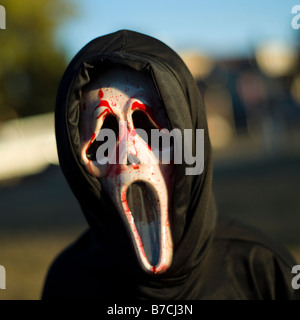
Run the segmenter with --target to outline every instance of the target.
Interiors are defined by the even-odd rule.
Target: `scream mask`
[[[170,228],[170,201],[172,197],[172,183],[173,165],[161,163],[162,157],[168,155],[172,162],[172,146],[162,148],[158,145],[153,145],[151,137],[154,128],[162,134],[167,134],[169,128],[166,114],[155,88],[150,75],[122,66],[108,69],[91,82],[83,91],[80,108],[80,124],[81,156],[84,163],[91,174],[99,179],[101,184],[114,203],[130,235],[139,261],[144,270],[150,273],[161,273],[167,270],[171,264],[173,253],[173,246]]]

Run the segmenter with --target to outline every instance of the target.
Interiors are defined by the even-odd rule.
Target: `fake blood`
[[[94,112],[97,108],[101,107],[105,107],[108,109],[106,109],[101,113],[100,114],[97,118],[98,119],[104,114],[113,114],[114,116],[114,113],[109,104],[108,101],[104,100],[101,100],[98,106],[95,107]]]
[[[132,105],[132,111],[139,110],[141,110],[145,112],[151,119],[160,130],[162,129],[162,127],[158,125],[156,121],[154,120],[154,116],[151,108],[150,108],[146,105],[137,101],[135,101]]]
[[[147,259],[146,255],[144,250],[143,243],[139,234],[136,228],[136,226],[134,222],[134,218],[132,221],[132,225],[130,221],[133,218],[126,198],[126,190],[123,190],[122,195],[121,193],[121,198],[123,205],[124,211],[127,217],[127,219],[131,227],[137,241],[137,243],[140,249],[141,254]]]
[[[98,97],[99,96],[100,99],[102,99],[104,95],[103,91],[102,90],[101,88],[99,91]]]
[[[147,111],[149,114],[149,112],[151,113],[150,109],[144,104],[140,103],[137,101],[135,101],[132,105],[132,109],[133,111],[138,109],[140,110]]]
[[[102,100],[102,99],[104,95],[102,90],[100,88],[98,95],[100,99],[100,103],[94,108],[94,112],[97,108],[104,107],[108,108],[106,109],[101,113],[100,114],[97,118],[98,119],[103,115],[111,114],[115,115],[109,104],[110,103],[106,100]]]

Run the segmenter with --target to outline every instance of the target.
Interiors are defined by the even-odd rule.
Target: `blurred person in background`
[[[212,189],[212,154],[207,125],[206,110],[194,79],[185,65],[174,51],[158,40],[136,32],[123,30],[96,39],[87,44],[72,60],[62,79],[57,96],[56,115],[56,136],[60,165],[71,188],[78,200],[91,228],[57,257],[50,268],[43,291],[43,299],[194,299],[244,300],[257,299],[299,299],[299,292],[292,288],[292,268],[296,263],[287,251],[275,243],[259,231],[234,220],[218,216]],[[151,157],[154,149],[138,134],[138,128],[147,131],[154,128],[178,129],[182,132],[186,129],[193,129],[192,150],[197,150],[196,129],[204,129],[204,169],[200,174],[187,175],[185,170],[194,167],[189,163],[164,165],[160,162],[155,166],[144,163],[143,157],[147,154]],[[97,151],[102,145],[97,138],[102,129],[112,129],[116,134],[117,153],[122,153],[119,148],[124,132],[129,131],[127,160],[122,164],[102,164],[97,161]],[[123,127],[126,120],[128,127]]]

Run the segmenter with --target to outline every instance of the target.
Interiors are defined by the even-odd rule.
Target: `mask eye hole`
[[[152,121],[143,111],[138,110],[133,112],[132,117],[133,122],[135,129],[142,129],[146,132],[148,140],[147,142],[141,134],[141,137],[142,139],[146,141],[150,146],[151,140],[151,129],[158,129],[158,128]]]
[[[101,130],[104,129],[110,129],[115,133],[117,141],[117,139],[119,135],[119,128],[118,121],[115,116],[111,115],[107,115],[105,119],[101,128]],[[96,154],[97,150],[101,145],[107,141],[108,137],[106,137],[104,141],[98,141],[95,139],[91,145],[89,147],[86,152],[87,159],[91,160],[92,161],[96,161]],[[108,155],[108,150],[106,150],[104,155],[107,157]]]
[[[152,140],[151,137],[151,129],[157,129],[160,131],[160,135],[162,133],[161,129],[157,127],[157,126],[147,115],[144,111],[138,110],[133,112],[132,117],[133,122],[134,126],[137,131],[137,134],[151,147],[157,148],[162,151],[165,146],[164,147],[162,140],[164,135],[168,135],[168,133],[166,133],[159,136],[158,146],[153,146]],[[168,147],[173,147],[174,145],[174,140],[173,136],[170,136],[167,140],[169,143]],[[146,137],[140,133],[137,129],[142,129],[147,133]]]

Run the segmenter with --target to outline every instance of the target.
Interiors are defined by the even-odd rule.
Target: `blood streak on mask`
[[[101,88],[99,91],[99,96],[100,100],[103,98],[104,94]]]
[[[105,117],[110,114],[115,115],[115,114],[110,106],[108,101],[102,99],[104,95],[102,89],[100,89],[98,95],[100,99],[100,100],[99,104],[95,107],[93,111],[101,107],[105,107],[107,108],[96,117],[96,119],[102,118],[100,117],[103,116],[103,122],[105,118]],[[87,144],[86,151],[87,151],[96,138],[96,134],[94,131],[93,133],[88,145]],[[91,165],[91,161],[89,158],[88,162],[88,166],[89,170],[93,175],[93,171]],[[84,103],[83,106],[84,111],[86,111],[86,103]]]
[[[142,240],[141,239],[138,232],[133,218],[127,202],[126,195],[126,191],[128,190],[124,190],[121,195],[122,201],[124,205],[124,210],[131,228],[132,228],[133,232],[137,235],[138,239],[138,244],[144,259],[147,259],[144,249]],[[154,268],[156,268],[155,265]]]
[[[160,131],[162,128],[154,119],[156,117],[154,117],[152,109],[147,106],[144,104],[137,101],[135,101],[132,105],[132,111],[139,110],[141,110],[145,112],[150,117],[153,122],[157,127]]]
[[[101,113],[100,114],[96,119],[98,119],[103,115],[105,114],[105,116],[109,114],[111,114],[115,115],[107,100],[102,100],[102,99],[104,95],[102,90],[100,88],[99,93],[100,103],[94,108],[94,112],[97,108],[104,107],[108,108],[106,109]]]

